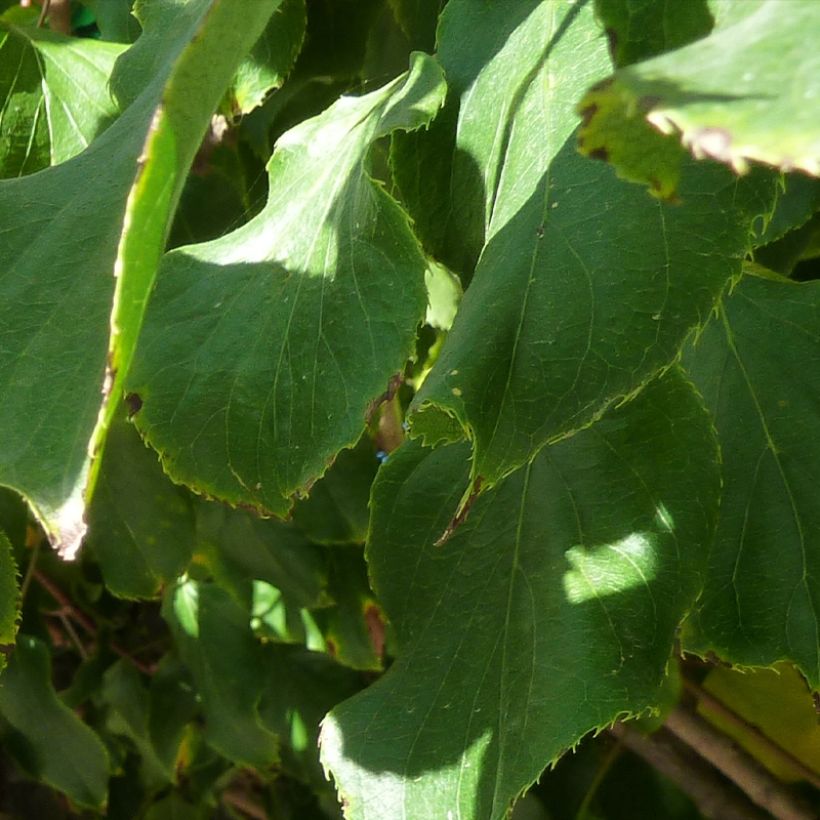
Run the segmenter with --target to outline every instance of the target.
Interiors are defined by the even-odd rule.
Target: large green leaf
[[[485,820],[505,817],[509,805],[539,773],[587,732],[656,704],[677,625],[696,596],[717,510],[719,480],[714,439],[708,417],[690,385],[675,371],[648,385],[638,397],[569,440],[543,449],[534,461],[476,500],[466,519],[443,544],[436,542],[453,516],[469,477],[468,444],[426,450],[415,441],[392,453],[374,485],[368,558],[376,589],[396,630],[400,656],[388,673],[365,692],[331,712],[323,727],[322,759],[335,778],[349,819],[447,816]],[[407,538],[407,532],[418,532],[422,541]]]
[[[815,375],[820,354],[820,283],[799,284],[787,279],[746,276],[685,358],[687,368],[714,415],[722,453],[724,490],[715,545],[712,551],[705,590],[686,633],[685,648],[703,654],[711,650],[726,660],[748,666],[766,666],[787,658],[795,663],[815,688],[820,687],[820,509],[817,488],[820,483],[820,434],[818,382]]]
[[[690,329],[705,321],[714,301],[739,268],[748,244],[752,216],[771,208],[775,180],[767,176],[738,182],[723,166],[691,163],[681,186],[681,204],[673,206],[655,201],[640,188],[620,182],[608,166],[577,155],[573,103],[582,89],[608,69],[606,47],[589,4],[563,4],[525,0],[503,5],[450,0],[439,27],[440,55],[452,88],[460,95],[457,139],[452,168],[449,211],[469,243],[483,244],[480,261],[438,360],[411,406],[411,432],[430,442],[466,437],[474,441],[473,486],[490,486],[526,462],[543,446],[585,427],[618,398],[630,394],[675,359]]]
[[[786,170],[798,169],[814,175],[820,175],[820,126],[816,111],[820,88],[820,53],[816,47],[820,32],[820,5],[814,0],[791,0],[786,6],[779,0],[746,3],[713,3],[718,21],[711,36],[662,56],[617,71],[612,78],[594,87],[581,102],[587,121],[581,133],[583,151],[604,153],[626,178],[650,183],[660,196],[671,196],[675,191],[681,153],[669,147],[680,142],[697,157],[710,157],[731,164],[738,172],[746,169],[749,161],[758,161]],[[667,140],[660,134],[676,134]]]
[[[145,35],[121,60],[111,86],[122,105],[134,100],[118,121],[77,158],[27,178],[0,182],[0,218],[4,239],[0,252],[0,286],[4,295],[0,310],[4,339],[0,354],[0,431],[0,482],[19,490],[28,500],[54,543],[67,558],[75,554],[84,532],[83,511],[97,468],[89,455],[102,445],[106,428],[113,417],[177,196],[209,119],[236,66],[257,37],[278,0],[155,0],[143,3]]]
[[[441,73],[433,59],[417,53],[408,74],[361,98],[343,98],[322,115],[283,135],[269,163],[270,198],[262,214],[237,231],[213,242],[180,249],[166,255],[149,310],[139,354],[127,385],[143,405],[134,418],[150,443],[158,450],[169,475],[203,493],[277,514],[287,513],[295,494],[304,492],[325,470],[340,449],[353,446],[362,433],[370,403],[386,391],[390,377],[402,367],[413,349],[416,328],[425,311],[424,260],[406,216],[384,190],[369,179],[363,166],[371,143],[395,130],[420,127],[434,115],[444,94]]]
[[[4,533],[0,529],[0,673],[4,669],[6,662],[6,653],[13,645],[17,628],[19,613],[19,591],[17,581],[17,568],[10,542]]]
[[[155,453],[144,445],[131,424],[120,418],[111,426],[94,498],[88,512],[89,533],[87,541],[100,563],[106,585],[113,594],[128,598],[150,598],[156,596],[162,586],[174,580],[186,567],[194,550],[195,536],[194,510],[186,493],[173,485],[163,473]]]
[[[117,116],[119,109],[108,85],[115,61],[124,50],[124,46],[87,39],[72,38],[36,27],[36,12],[26,25],[29,16],[24,10],[13,9],[0,16],[0,98],[3,102],[0,118],[0,177],[18,177],[60,163],[82,152]]]
[[[5,737],[3,744],[29,773],[41,781],[65,793],[79,806],[101,809],[106,801],[109,770],[109,763],[105,748],[97,735],[73,712],[61,702],[52,686],[49,651],[45,644],[32,637],[20,635],[13,655],[0,683],[0,714],[15,731]]]

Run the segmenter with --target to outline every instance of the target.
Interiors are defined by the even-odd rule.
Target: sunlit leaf
[[[281,515],[288,511],[296,494],[305,492],[342,448],[353,446],[363,431],[370,403],[386,391],[390,377],[402,368],[413,348],[416,328],[424,313],[424,260],[404,212],[366,175],[365,162],[371,142],[398,129],[419,128],[435,114],[444,93],[440,68],[427,56],[416,54],[409,73],[364,97],[344,97],[318,118],[306,121],[282,137],[269,163],[270,199],[261,214],[242,228],[214,242],[179,249],[166,256],[150,306],[138,358],[127,387],[142,400],[135,420],[173,478],[213,497]]]
[[[588,732],[656,704],[678,624],[697,594],[717,508],[718,480],[713,433],[696,393],[674,372],[570,440],[544,449],[533,462],[478,498],[465,519],[442,544],[440,537],[454,514],[469,477],[469,445],[460,444],[428,450],[413,441],[392,454],[375,483],[368,555],[375,588],[397,633],[398,658],[387,674],[362,694],[334,710],[324,722],[322,759],[336,781],[349,820],[383,817],[425,818],[440,815],[487,820],[506,817],[510,803],[553,761]]]
[[[670,198],[676,191],[682,153],[672,147],[681,144],[698,158],[709,157],[729,164],[740,172],[746,170],[750,161],[766,163],[785,171],[798,170],[820,175],[820,129],[816,112],[820,88],[820,55],[814,46],[820,33],[820,6],[813,0],[791,0],[785,8],[780,0],[753,0],[749,2],[727,4],[711,35],[683,48],[622,69],[590,91],[579,105],[587,119],[580,135],[583,152],[604,154],[626,179],[649,183],[658,195]],[[712,5],[719,10],[721,1]]]

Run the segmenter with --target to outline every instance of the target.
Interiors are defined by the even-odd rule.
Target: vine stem
[[[683,682],[686,689],[711,710],[766,748],[767,752],[794,771],[794,773],[818,789],[820,789],[820,776],[790,752],[766,734],[757,726],[749,722],[716,696],[693,681],[684,678]]]
[[[63,591],[49,578],[39,570],[35,569],[32,574],[34,578],[63,609],[65,613],[81,626],[86,633],[96,640],[98,636],[97,626],[84,612],[77,607]],[[154,670],[134,657],[114,641],[110,641],[108,645],[112,651],[135,666],[140,672],[148,676],[153,675]]]
[[[669,713],[665,723],[666,728],[729,778],[748,795],[751,800],[779,820],[815,820],[817,815],[806,806],[764,767],[744,751],[728,737],[717,730],[706,721],[679,705]]]
[[[712,767],[688,748],[677,743],[671,734],[662,729],[650,736],[622,723],[617,723],[609,730],[624,746],[637,755],[679,787],[696,805],[701,814],[710,820],[771,820],[749,801],[742,792],[728,782]]]

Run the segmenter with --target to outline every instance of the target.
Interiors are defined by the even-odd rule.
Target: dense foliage
[[[0,817],[224,818],[228,817],[487,820],[557,818],[816,817],[820,811],[820,500],[820,3],[804,0],[135,0],[61,0],[39,5],[0,0],[0,723]]]

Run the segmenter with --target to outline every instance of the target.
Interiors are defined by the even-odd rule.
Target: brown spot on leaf
[[[614,62],[616,60],[618,41],[618,36],[617,31],[613,28],[609,27],[604,31],[607,37],[610,55]]]
[[[652,110],[661,102],[661,98],[656,95],[646,95],[639,98],[637,104],[638,107],[641,112],[648,112]]]
[[[584,126],[588,126],[591,120],[595,115],[598,111],[598,104],[593,103],[583,108],[580,112],[580,115]]]
[[[366,605],[364,609],[364,619],[374,651],[378,658],[382,660],[384,656],[385,638],[385,624],[380,609],[376,604],[371,602]]]
[[[143,402],[140,396],[136,393],[128,393],[125,397],[125,401],[128,408],[128,414],[129,418],[133,417],[143,406]]]
[[[435,543],[434,546],[439,547],[443,545],[451,536],[454,532],[466,519],[474,502],[480,493],[483,480],[480,476],[475,479],[472,491],[467,499],[448,525],[444,532]]]
[[[607,149],[603,147],[599,147],[592,150],[588,153],[588,156],[594,159],[605,161],[605,162],[609,160],[609,154]]]

